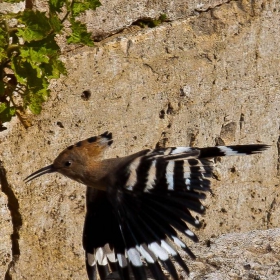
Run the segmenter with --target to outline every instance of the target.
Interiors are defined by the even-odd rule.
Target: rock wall
[[[270,235],[277,236],[272,241],[279,244],[279,207],[280,95],[279,85],[280,39],[280,1],[187,1],[147,1],[102,1],[103,5],[93,12],[88,12],[83,19],[99,42],[92,48],[64,48],[63,59],[70,74],[52,83],[52,93],[41,114],[33,119],[33,126],[25,130],[16,118],[7,125],[8,129],[0,134],[1,167],[0,172],[1,184],[0,201],[1,205],[0,266],[0,279],[86,279],[81,239],[83,227],[85,187],[56,174],[42,177],[29,184],[23,183],[23,178],[38,169],[50,163],[62,149],[80,140],[109,130],[113,132],[114,142],[106,157],[122,156],[146,148],[172,145],[208,146],[218,144],[271,143],[271,148],[262,154],[248,157],[225,158],[217,162],[213,180],[213,192],[205,202],[207,213],[202,218],[205,226],[197,232],[201,242],[198,247],[188,242],[202,260],[202,265],[197,265],[185,257],[193,272],[189,279],[200,279],[213,275],[212,279],[249,279],[249,272],[260,279],[274,279],[271,274],[261,274],[268,267],[277,266],[276,262],[263,258],[259,268],[250,264],[245,275],[243,259],[236,264],[241,274],[230,276],[229,271],[234,268],[224,264],[235,260],[228,248],[219,260],[224,265],[206,265],[205,252],[220,256],[219,249],[210,246],[214,242],[230,242],[237,247],[235,254],[242,256],[245,250],[239,241],[251,238],[252,234],[261,240]],[[133,24],[140,20],[157,18],[164,13],[168,19],[154,28],[142,28]],[[83,92],[88,90],[92,91],[89,99],[82,98]],[[230,235],[214,240],[221,235],[236,232],[244,235]],[[279,262],[279,253],[273,249],[272,253]],[[263,255],[263,250],[256,250],[256,256]],[[247,231],[272,229],[251,233]]]

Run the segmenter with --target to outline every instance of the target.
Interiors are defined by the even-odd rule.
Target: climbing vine
[[[67,33],[66,40],[68,44],[80,44],[93,46],[93,42],[91,38],[91,34],[87,32],[86,26],[76,19],[79,15],[89,9],[95,9],[102,4],[97,0],[50,0],[47,2],[48,6],[48,12],[42,12],[34,9],[30,0],[25,0],[25,10],[15,13],[10,12],[5,14],[0,11],[0,121],[0,130],[4,130],[3,123],[10,121],[13,116],[17,115],[25,126],[29,126],[23,119],[28,108],[33,114],[39,114],[42,107],[42,103],[46,101],[49,95],[49,86],[50,80],[59,78],[61,74],[67,74],[64,64],[59,58],[61,54],[60,48],[56,40],[58,34]],[[21,2],[17,0],[7,0],[4,2],[14,3]],[[67,30],[65,27],[65,22],[69,22]]]

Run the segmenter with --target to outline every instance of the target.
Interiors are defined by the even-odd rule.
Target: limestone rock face
[[[223,235],[216,239],[210,239],[207,246],[198,244],[192,249],[198,253],[199,255],[198,259],[190,264],[191,271],[189,278],[193,280],[207,279],[212,280],[250,279],[268,279],[275,280],[279,279],[280,272],[279,257],[280,229],[273,229],[271,230],[258,230],[245,233],[235,233]]]
[[[0,271],[1,279],[4,279],[4,277],[8,268],[9,264],[12,260],[11,243],[10,235],[13,233],[12,224],[10,213],[8,207],[8,201],[6,196],[5,193],[1,192],[0,197],[0,210],[1,208],[0,215],[1,216],[0,223],[1,230],[0,243],[0,256],[1,262]]]
[[[203,216],[204,226],[197,233],[201,241],[197,246],[190,244],[198,257],[196,263],[184,256],[192,271],[191,279],[276,279],[279,274],[279,238],[280,210],[279,187],[280,165],[279,153],[280,149],[280,84],[280,5],[279,1],[249,1],[245,0],[231,1],[147,1],[102,1],[103,5],[93,12],[87,12],[83,19],[95,37],[101,40],[92,48],[78,48],[64,53],[62,58],[70,74],[52,82],[52,93],[41,114],[33,119],[33,126],[25,130],[16,118],[7,125],[8,129],[0,134],[1,167],[0,218],[1,231],[0,240],[0,279],[86,279],[81,238],[85,211],[85,187],[57,174],[41,177],[26,185],[22,179],[39,168],[49,165],[62,149],[80,140],[109,130],[113,133],[114,142],[105,157],[123,156],[145,148],[160,146],[204,146],[230,144],[264,143],[272,145],[270,149],[259,155],[240,157],[224,158],[217,162],[213,180],[213,191],[204,203],[207,207],[207,214]],[[141,28],[130,25],[140,19],[158,18],[162,14],[166,14],[168,20],[153,28]],[[83,91],[91,90],[90,99],[84,98]]]

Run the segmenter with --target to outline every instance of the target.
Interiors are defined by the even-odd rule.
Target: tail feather
[[[102,279],[107,279],[107,277],[110,273],[109,267],[108,264],[100,264],[102,265],[97,264],[97,269],[101,280]]]
[[[117,253],[117,257],[118,263],[117,261],[119,275],[122,280],[129,280],[130,278],[129,273],[129,269],[126,256],[123,254],[119,253],[118,255]],[[118,246],[118,244],[115,245]]]
[[[248,155],[260,153],[270,147],[269,145],[261,144],[251,144],[249,145],[242,145],[222,146],[210,147],[204,148],[200,148],[200,154],[199,158],[211,158],[223,156],[247,155]]]
[[[97,274],[95,260],[94,256],[91,254],[90,253],[91,257],[86,251],[85,253],[85,257],[86,267],[88,278],[90,280],[96,280],[97,278]],[[91,260],[88,259],[91,258]]]
[[[109,267],[111,272],[115,272],[118,271],[118,264],[116,259],[116,262],[110,262],[108,259],[109,263]]]
[[[171,237],[174,243],[175,244],[181,248],[183,250],[189,255],[192,260],[196,259],[196,257],[186,244],[180,239],[175,235],[171,235]]]
[[[176,269],[174,265],[171,260],[172,259],[167,259],[163,264],[163,265],[165,268],[167,270],[174,280],[179,280],[179,277]]]
[[[163,272],[158,262],[154,263],[156,264],[150,265],[148,262],[148,267],[150,270],[155,279],[160,280],[166,280],[166,277]]]
[[[179,254],[172,244],[166,239],[161,241],[161,246],[166,249],[166,250],[175,260],[184,270],[188,275],[189,273],[189,269],[188,267]]]
[[[185,262],[178,253],[177,255],[173,256],[174,260],[183,268],[187,275],[189,275],[190,272],[188,267]]]

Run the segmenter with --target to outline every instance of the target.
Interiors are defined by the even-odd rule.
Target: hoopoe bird
[[[191,211],[201,214],[206,210],[201,202],[210,190],[210,179],[213,169],[212,158],[235,155],[249,155],[262,152],[270,146],[262,144],[208,147],[204,148],[184,147],[159,148],[153,150],[147,149],[125,157],[106,159],[102,160],[103,151],[112,144],[112,133],[105,132],[99,136],[92,137],[68,147],[58,155],[52,164],[33,173],[26,178],[26,183],[46,173],[58,172],[70,178],[87,186],[86,195],[86,215],[83,236],[83,246],[85,251],[88,280],[97,280],[97,271],[101,280],[105,279],[111,272],[118,271],[120,279],[130,279],[131,271],[136,279],[147,279],[145,267],[149,269],[154,278],[158,280],[167,279],[162,269],[166,269],[173,279],[180,279],[173,262],[177,262],[189,274],[188,267],[176,249],[181,247],[193,260],[195,256],[177,233],[180,232],[195,242],[199,240],[189,227],[189,225],[200,228],[200,221],[192,215]]]

